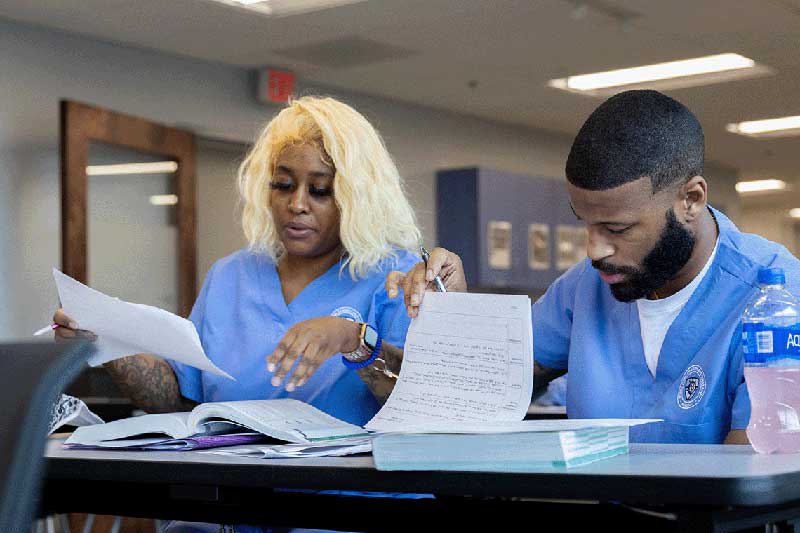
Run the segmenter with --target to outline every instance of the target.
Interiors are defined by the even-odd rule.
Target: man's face
[[[690,258],[695,244],[695,237],[690,229],[677,220],[673,207],[676,192],[670,189],[653,194],[650,179],[646,177],[613,189],[597,191],[583,189],[567,184],[572,207],[577,217],[585,222],[588,230],[587,254],[603,280],[609,284],[613,295],[620,301],[628,302],[644,297],[663,286],[679,272]]]

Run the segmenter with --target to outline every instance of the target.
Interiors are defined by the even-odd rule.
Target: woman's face
[[[314,144],[287,145],[280,153],[275,162],[271,184],[270,202],[274,222],[280,239],[289,255],[305,257],[317,257],[331,252],[340,245],[339,229],[340,219],[338,208],[334,200],[333,189],[335,170],[323,158],[320,149]]]

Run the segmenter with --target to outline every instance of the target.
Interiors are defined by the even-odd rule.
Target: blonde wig
[[[270,203],[270,185],[276,161],[283,149],[291,145],[309,143],[321,148],[323,158],[335,168],[334,185],[334,198],[340,213],[340,239],[347,254],[346,265],[353,280],[364,277],[383,260],[396,258],[397,249],[414,250],[420,242],[420,235],[413,212],[404,192],[401,177],[379,134],[362,115],[347,105],[332,98],[305,96],[292,101],[265,126],[252,149],[239,168],[238,183],[243,206],[242,225],[251,249],[269,254],[275,261],[284,251],[273,220]]]

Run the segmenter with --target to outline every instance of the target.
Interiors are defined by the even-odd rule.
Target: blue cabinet
[[[519,175],[482,168],[465,168],[439,171],[437,175],[437,243],[459,254],[463,261],[468,284],[472,288],[520,290],[530,292],[541,292],[571,265],[585,257],[586,231],[571,210],[564,181],[554,178]]]

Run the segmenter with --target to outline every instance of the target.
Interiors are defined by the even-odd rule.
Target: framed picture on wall
[[[575,252],[574,251],[575,244],[574,239],[574,226],[568,225],[557,225],[555,232],[556,262],[556,268],[559,270],[566,270],[571,267],[574,263]]]
[[[490,269],[503,270],[510,270],[512,262],[511,255],[511,236],[512,224],[507,221],[489,221],[487,234],[488,236],[488,261]]]
[[[546,224],[540,224],[530,224],[528,228],[528,264],[530,269],[535,270],[549,270],[551,261],[550,256],[550,227]]]

